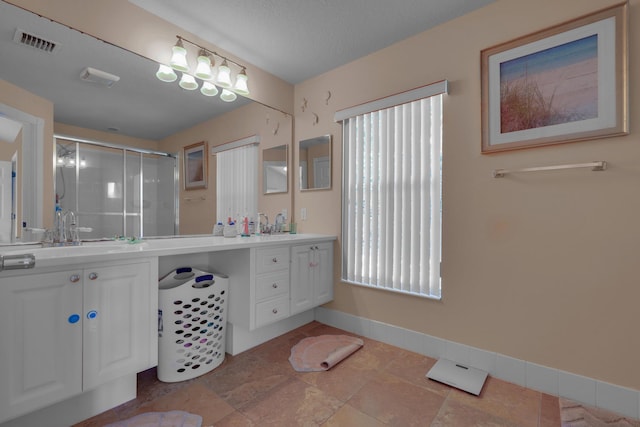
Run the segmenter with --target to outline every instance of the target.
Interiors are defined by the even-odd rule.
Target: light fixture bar
[[[210,54],[214,55],[227,61],[234,64],[241,69],[246,69],[246,66],[243,65],[227,57],[209,49],[197,43],[187,39],[179,35],[175,36],[184,42],[186,42],[200,49],[205,51]]]
[[[161,63],[155,77],[164,82],[173,82],[179,77],[174,70],[180,71],[182,75],[178,85],[186,90],[196,90],[200,85],[196,78],[203,82],[199,92],[206,96],[216,96],[220,92],[217,88],[223,89],[220,95],[220,99],[227,102],[232,102],[237,98],[237,94],[244,96],[250,95],[247,80],[246,66],[226,57],[199,44],[177,35],[177,42],[172,48],[172,54],[169,67]],[[195,72],[191,73],[187,57],[187,51],[183,43],[189,44],[198,48],[197,64]],[[229,64],[233,64],[239,68],[234,82]],[[222,60],[215,73],[213,68],[216,63],[215,56]]]

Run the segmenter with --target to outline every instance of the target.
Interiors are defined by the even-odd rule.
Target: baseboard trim
[[[362,336],[373,339],[433,358],[444,358],[486,371],[492,376],[508,382],[556,396],[562,397],[591,406],[615,412],[636,419],[640,419],[640,391],[526,361],[495,353],[381,322],[318,306],[314,311],[316,321]]]

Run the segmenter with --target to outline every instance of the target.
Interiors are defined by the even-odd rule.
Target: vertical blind
[[[440,296],[441,216],[442,94],[343,119],[344,145],[343,192],[343,252],[342,277],[347,282],[411,294],[436,298]]]
[[[258,145],[253,144],[243,146],[225,151],[221,151],[216,154],[217,158],[216,190],[217,198],[217,221],[224,221],[229,217],[234,218],[247,215],[251,217],[255,216],[257,212],[258,196]]]

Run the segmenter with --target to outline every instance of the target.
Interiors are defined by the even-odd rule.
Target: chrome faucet
[[[80,243],[79,232],[78,228],[76,215],[74,211],[69,210],[65,214],[65,231],[67,242],[69,242],[73,245],[79,245]]]
[[[283,231],[284,224],[285,220],[284,216],[282,213],[278,213],[275,218],[274,227],[274,232],[279,233]]]
[[[55,214],[55,223],[53,232],[51,236],[52,242],[51,242],[54,246],[75,245],[79,245],[80,243],[76,216],[75,212],[69,210],[67,211],[57,210]]]
[[[258,213],[260,232],[263,234],[270,234],[271,232],[271,227],[269,223],[269,219],[267,214],[263,213]],[[263,225],[262,218],[263,217],[264,217],[266,222]]]

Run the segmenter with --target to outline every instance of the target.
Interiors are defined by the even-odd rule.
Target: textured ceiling
[[[129,0],[135,4],[158,16],[271,73],[290,83],[295,84],[357,59],[442,23],[489,4],[495,0],[232,0],[183,0],[179,1],[161,0]]]

